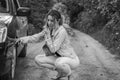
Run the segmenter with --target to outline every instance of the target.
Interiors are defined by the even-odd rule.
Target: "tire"
[[[13,47],[13,58],[11,60],[10,71],[3,76],[3,80],[13,80],[15,75],[16,62],[17,60],[16,49],[17,48]]]
[[[25,44],[21,52],[20,51],[19,57],[26,57],[27,51],[27,44]]]

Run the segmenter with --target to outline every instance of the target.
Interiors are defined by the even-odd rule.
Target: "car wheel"
[[[20,57],[26,57],[27,49],[27,44],[25,44],[19,56]]]

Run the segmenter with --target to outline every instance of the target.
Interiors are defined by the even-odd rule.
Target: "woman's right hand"
[[[30,37],[20,37],[22,38],[18,38],[17,41],[18,42],[23,44],[28,43],[28,38]]]

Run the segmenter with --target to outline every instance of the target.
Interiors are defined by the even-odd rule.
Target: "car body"
[[[30,9],[26,7],[21,7],[18,0],[0,0],[0,78],[7,77],[8,77],[8,80],[12,80],[14,78],[15,68],[16,64],[17,56],[25,57],[26,55],[26,50],[27,44],[21,44],[15,43],[18,37],[19,38],[27,35],[28,27],[28,22],[27,15],[31,14],[30,13]]]

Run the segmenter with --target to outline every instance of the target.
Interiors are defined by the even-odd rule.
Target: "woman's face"
[[[50,15],[48,15],[47,23],[50,29],[56,28],[55,27],[55,19]]]

